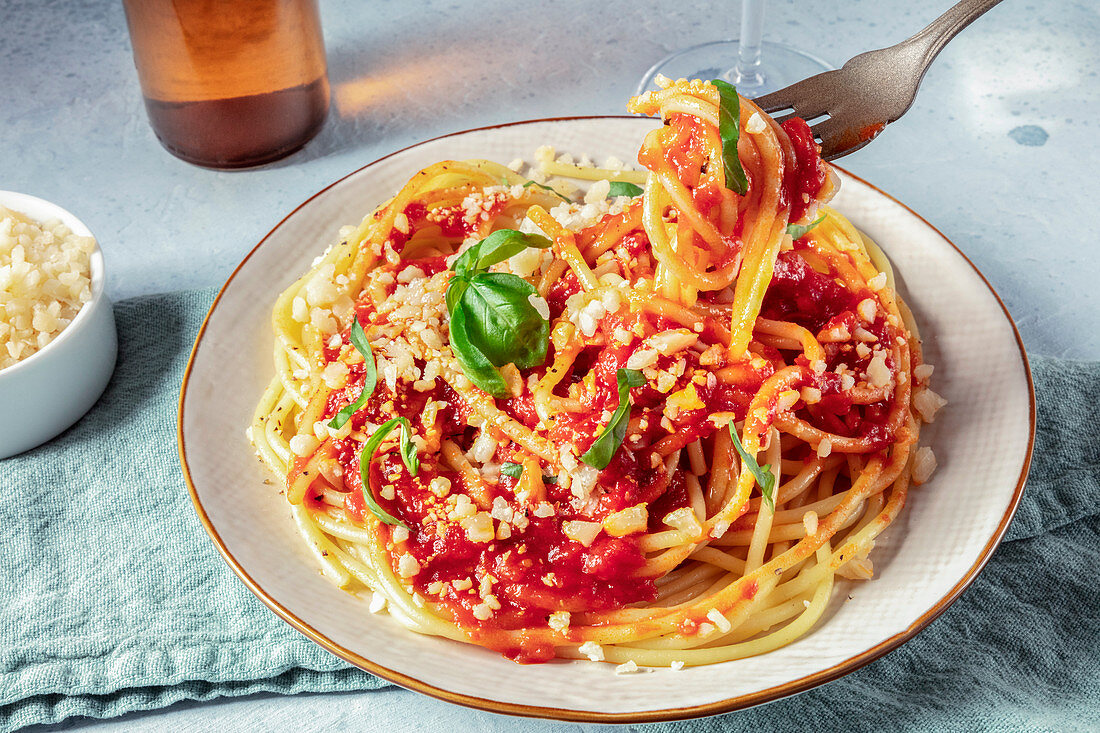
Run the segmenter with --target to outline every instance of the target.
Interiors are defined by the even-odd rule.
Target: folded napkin
[[[133,299],[116,305],[120,349],[117,370],[102,400],[77,425],[49,444],[0,464],[0,731],[79,716],[108,717],[166,706],[174,702],[265,692],[286,693],[377,689],[389,683],[352,667],[307,640],[262,606],[221,560],[196,517],[179,469],[175,435],[177,394],[190,347],[215,293],[196,291]],[[1100,597],[1096,575],[1100,562],[1100,444],[1091,412],[1100,401],[1100,364],[1035,358],[1033,364],[1039,401],[1039,433],[1029,487],[1005,543],[971,588],[936,622],[903,647],[855,673],[804,694],[755,709],[700,721],[644,726],[656,730],[852,730],[969,728],[1059,730],[1100,726]]]

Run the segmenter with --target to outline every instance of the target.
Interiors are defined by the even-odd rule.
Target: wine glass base
[[[834,68],[826,62],[812,55],[781,43],[763,42],[761,52],[762,63],[757,68],[757,75],[740,79],[736,69],[740,41],[735,39],[705,43],[676,52],[659,61],[647,71],[637,89],[638,94],[658,88],[654,81],[656,75],[661,74],[672,79],[723,79],[735,85],[742,96],[753,98],[775,91],[808,77]]]

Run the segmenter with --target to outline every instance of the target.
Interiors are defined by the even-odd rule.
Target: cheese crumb
[[[767,127],[766,123],[760,116],[758,112],[753,112],[746,123],[745,131],[751,134],[758,134],[764,131]]]
[[[664,523],[682,532],[690,538],[696,538],[702,535],[702,528],[693,510],[689,507],[683,507],[667,514],[663,519]]]
[[[625,675],[638,673],[641,671],[634,660],[630,660],[624,663],[615,667],[615,675]]]
[[[653,366],[657,362],[659,355],[655,350],[649,349],[640,349],[631,354],[626,363],[626,368],[638,370]]]
[[[673,660],[670,664],[670,668],[674,671],[678,671],[683,670],[685,666],[685,662],[680,660]]]
[[[570,612],[566,611],[559,611],[550,614],[548,621],[548,626],[553,630],[561,633],[568,629],[570,624],[571,616]]]
[[[310,455],[317,449],[320,444],[316,437],[308,434],[299,434],[291,438],[289,442],[289,446],[292,453],[299,457],[305,457]]]
[[[485,512],[478,512],[472,516],[463,519],[460,524],[471,542],[482,543],[487,543],[492,541],[495,537],[495,533],[491,516]]]
[[[420,570],[419,562],[409,553],[403,553],[398,561],[398,572],[401,577],[407,578],[412,577],[418,574]]]
[[[859,317],[870,324],[875,320],[877,313],[877,304],[875,300],[871,298],[867,298],[859,302],[856,309]]]
[[[604,653],[602,647],[597,643],[590,641],[586,641],[578,647],[578,652],[588,657],[589,660],[594,661],[604,661]]]
[[[727,633],[732,630],[732,623],[717,609],[712,608],[707,612],[707,616],[722,633]]]
[[[802,520],[803,525],[807,535],[809,536],[816,534],[818,527],[818,517],[817,513],[811,510],[804,513]]]
[[[603,528],[602,524],[598,522],[591,522],[579,520],[563,522],[562,526],[563,532],[568,538],[579,543],[585,547],[589,547],[594,541]]]
[[[450,490],[450,480],[445,477],[437,476],[430,481],[429,488],[437,497],[442,498],[447,496]]]
[[[888,385],[891,381],[891,373],[885,362],[885,352],[878,351],[868,366],[866,371],[868,379],[871,385],[875,387],[882,387]]]
[[[646,503],[642,503],[611,514],[603,520],[603,526],[608,535],[620,537],[637,532],[645,531],[648,524],[648,512]]]
[[[793,390],[787,390],[779,394],[776,405],[776,410],[779,412],[787,411],[797,403],[800,397],[800,392]]]
[[[930,389],[926,388],[917,391],[912,400],[913,405],[918,411],[924,421],[929,423],[934,422],[935,416],[939,409],[946,405],[947,401]]]
[[[535,293],[533,293],[528,296],[528,301],[543,319],[549,320],[550,316],[550,311],[549,306],[546,300]]]
[[[552,504],[545,502],[540,502],[531,513],[536,517],[541,518],[547,518],[555,515],[555,510]]]
[[[927,482],[937,467],[937,460],[931,448],[929,447],[920,447],[914,454],[912,472],[912,478],[915,484],[919,485]]]

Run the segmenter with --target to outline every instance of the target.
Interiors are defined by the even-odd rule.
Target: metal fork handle
[[[1003,0],[962,0],[936,19],[915,35],[898,45],[910,46],[919,52],[919,78],[922,78],[925,72],[946,44],[975,20],[1002,1]]]

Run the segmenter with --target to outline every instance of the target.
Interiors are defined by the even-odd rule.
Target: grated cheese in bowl
[[[94,237],[76,235],[57,218],[42,222],[0,205],[0,371],[26,359],[46,346],[63,331],[92,296],[90,259],[95,247]]]

